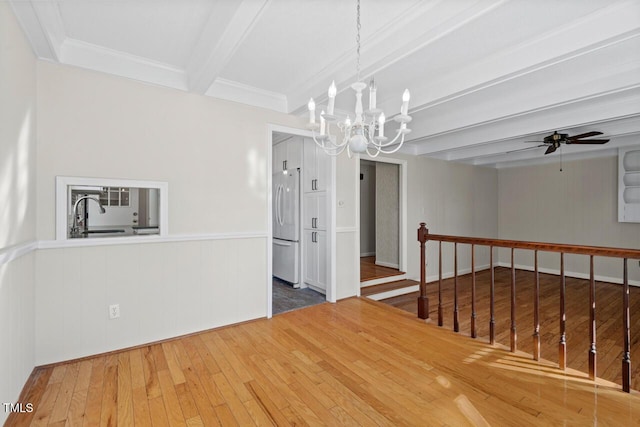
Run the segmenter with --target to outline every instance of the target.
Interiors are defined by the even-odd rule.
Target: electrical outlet
[[[114,304],[109,306],[109,318],[111,319],[115,319],[120,317],[120,309],[119,304]]]

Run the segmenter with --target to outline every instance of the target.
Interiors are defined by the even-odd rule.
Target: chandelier
[[[348,114],[345,119],[334,114],[334,108],[337,89],[333,80],[328,90],[328,103],[326,113],[323,109],[320,114],[320,123],[316,122],[316,106],[312,97],[308,104],[309,114],[309,122],[307,126],[312,132],[313,139],[327,154],[336,156],[341,154],[346,148],[349,158],[354,153],[366,153],[372,157],[377,157],[380,153],[389,154],[396,152],[401,148],[406,135],[412,131],[406,125],[412,120],[408,113],[408,103],[410,99],[410,94],[407,88],[403,93],[400,114],[395,116],[393,120],[400,124],[393,139],[389,140],[384,131],[386,117],[383,111],[377,108],[376,101],[377,86],[373,77],[368,85],[360,81],[360,0],[357,0],[357,6],[356,35],[357,55],[356,82],[350,86],[355,92],[356,103],[353,122]],[[369,108],[364,112],[362,99],[363,91],[368,86],[369,90]]]

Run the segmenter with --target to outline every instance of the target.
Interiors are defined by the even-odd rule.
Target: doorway
[[[327,200],[333,193],[333,162],[320,161],[312,152],[316,147],[308,132],[271,125],[269,130],[270,174],[270,187],[269,210],[270,224],[268,258],[268,317],[289,311],[332,300],[335,294],[335,287],[333,269],[335,264],[328,252],[330,247],[327,242],[333,242],[334,224],[333,215],[329,210],[331,205],[311,202]],[[315,185],[306,185],[310,179]]]
[[[403,211],[402,206],[403,194],[403,183],[402,164],[386,161],[375,161],[362,159],[360,163],[360,279],[363,285],[369,284],[373,281],[380,283],[397,280],[404,274],[404,267],[402,263],[404,237],[402,223]]]

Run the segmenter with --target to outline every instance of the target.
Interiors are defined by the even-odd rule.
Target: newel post
[[[427,296],[426,283],[426,252],[425,245],[428,238],[428,230],[425,223],[420,223],[420,227],[418,230],[418,240],[420,243],[420,294],[418,298],[418,317],[421,319],[429,319],[429,301]]]

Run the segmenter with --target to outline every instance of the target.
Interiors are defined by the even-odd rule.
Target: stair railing
[[[476,338],[475,246],[488,246],[490,250],[490,305],[489,340],[491,344],[495,344],[495,279],[493,253],[493,247],[511,248],[510,287],[510,351],[515,352],[517,348],[515,267],[514,258],[514,249],[534,250],[534,311],[533,358],[538,361],[540,357],[539,277],[538,264],[538,251],[560,253],[560,305],[559,309],[560,337],[558,348],[559,367],[564,370],[567,363],[565,298],[566,294],[564,262],[564,254],[578,254],[590,256],[590,283],[589,292],[590,298],[589,323],[590,345],[588,350],[589,364],[589,378],[595,380],[597,361],[596,352],[596,315],[594,257],[610,257],[623,259],[623,281],[622,285],[623,315],[622,389],[626,392],[630,392],[631,376],[630,343],[630,299],[628,275],[628,259],[640,260],[640,250],[634,249],[549,243],[430,234],[425,223],[421,223],[418,232],[421,264],[420,273],[420,293],[417,300],[418,306],[418,318],[429,319],[429,302],[426,285],[426,241],[438,241],[439,272],[438,277],[438,326],[443,326],[442,283],[442,242],[454,243],[454,292],[453,315],[454,332],[459,332],[458,290],[458,244],[471,244],[471,337]]]

